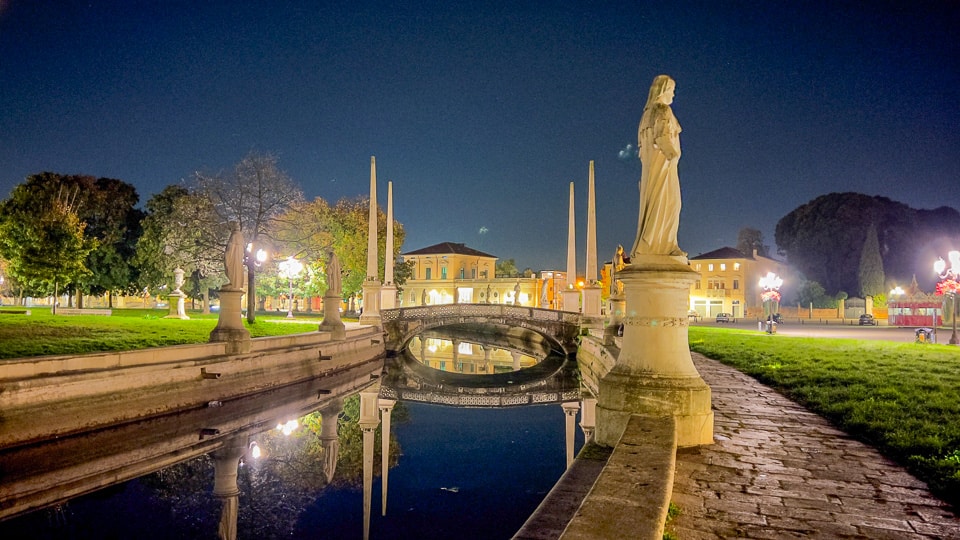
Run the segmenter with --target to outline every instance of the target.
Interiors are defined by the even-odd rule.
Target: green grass
[[[111,316],[53,316],[48,308],[30,308],[31,315],[0,314],[0,359],[46,355],[75,354],[106,351],[117,351],[208,342],[210,333],[216,327],[218,315],[189,312],[190,320],[163,319],[170,312],[166,309],[114,309]],[[258,314],[254,325],[243,323],[253,337],[259,337],[316,331],[321,319],[318,315],[299,314],[292,320],[285,319],[285,314],[275,315]]]
[[[824,417],[849,434],[874,447],[924,480],[938,496],[960,508],[960,346],[843,339],[803,338],[772,336],[752,331],[698,327],[690,327],[690,349],[730,365],[772,387]]]

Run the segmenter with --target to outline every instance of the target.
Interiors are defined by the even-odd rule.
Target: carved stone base
[[[624,285],[625,307],[622,347],[614,368],[599,381],[596,439],[601,444],[616,444],[631,414],[676,417],[679,447],[713,443],[713,421],[710,388],[704,383],[691,359],[688,341],[689,286],[700,276],[687,265],[685,257],[655,256],[634,257],[631,265],[618,272],[617,277]]]
[[[601,288],[595,285],[586,286],[582,291],[582,311],[584,315],[596,317],[600,317],[602,304],[601,293],[602,292]]]
[[[562,306],[562,311],[575,312],[580,312],[580,294],[578,290],[566,289],[561,292]]]
[[[340,317],[339,307],[342,299],[340,295],[326,295],[323,297],[324,317],[319,327],[319,331],[331,333],[334,340],[341,340],[345,339],[345,326]]]
[[[363,296],[363,309],[359,321],[361,324],[373,326],[382,326],[382,321],[379,311],[380,307],[380,289],[381,285],[379,281],[365,281],[362,286]]]
[[[210,342],[227,342],[227,353],[234,354],[250,352],[250,332],[242,325],[241,300],[244,293],[242,289],[235,289],[224,287],[219,290],[220,308],[217,326],[211,333]]]
[[[185,303],[184,294],[181,292],[174,292],[168,296],[169,314],[163,318],[170,319],[177,319],[188,320],[190,317],[185,314]]]

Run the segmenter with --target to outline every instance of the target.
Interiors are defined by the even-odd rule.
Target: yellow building
[[[757,255],[756,250],[750,255],[746,255],[734,248],[724,247],[689,259],[691,267],[700,274],[700,279],[691,286],[690,295],[690,309],[697,312],[701,317],[713,317],[720,313],[728,313],[734,318],[758,315],[762,309],[759,280],[769,272],[783,276],[786,269],[785,263]]]
[[[400,307],[461,303],[507,304],[537,307],[539,298],[539,281],[535,278],[497,278],[495,274],[497,257],[468,247],[461,243],[445,242],[403,254],[404,262],[414,262],[413,274],[404,286]]]

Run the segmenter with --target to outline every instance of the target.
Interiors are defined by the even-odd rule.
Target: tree
[[[9,274],[33,294],[52,294],[57,297],[63,284],[74,283],[90,273],[84,264],[86,257],[97,245],[96,240],[84,237],[85,223],[80,220],[75,207],[77,191],[62,188],[56,197],[45,200],[40,196],[46,186],[33,182],[27,182],[16,187],[10,198],[0,205],[0,256],[7,260]]]
[[[277,158],[269,154],[252,152],[245,157],[229,172],[213,175],[195,173],[197,193],[207,197],[223,225],[233,221],[238,222],[251,251],[251,255],[263,246],[265,240],[270,240],[270,232],[277,219],[284,214],[296,203],[302,200],[301,188],[279,168]],[[254,257],[250,256],[247,261],[248,272],[247,319],[249,323],[255,323],[256,299],[255,273],[256,263]]]
[[[830,307],[833,302],[831,298],[825,294],[825,290],[817,281],[806,280],[800,283],[796,293],[797,301],[803,306],[807,306],[812,305],[817,308],[823,308]]]
[[[880,295],[885,292],[884,285],[884,280],[883,261],[881,256],[879,243],[875,226],[871,226],[868,230],[861,254],[858,275],[860,290],[863,297]]]
[[[740,229],[737,242],[736,249],[747,256],[751,256],[756,249],[758,255],[764,257],[769,257],[769,246],[763,244],[763,235],[761,231],[757,229],[749,227],[745,227]]]
[[[504,277],[508,278],[513,277],[518,277],[520,274],[516,266],[514,259],[501,260],[497,260],[495,272],[496,277]]]

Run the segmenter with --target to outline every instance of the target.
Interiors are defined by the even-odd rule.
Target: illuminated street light
[[[960,291],[960,261],[960,251],[949,251],[948,258],[951,266],[947,269],[947,263],[940,257],[934,264],[934,270],[940,279],[936,286],[936,294],[941,295],[950,296],[952,300],[953,311],[952,322],[952,333],[949,343],[954,345],[958,345],[957,326],[957,320],[959,312],[957,304],[957,296]]]
[[[289,302],[287,318],[293,318],[293,287],[292,282],[294,278],[298,277],[303,268],[303,264],[292,256],[291,255],[288,259],[278,264],[279,272],[280,276],[288,279],[289,287],[289,293],[288,302]]]
[[[248,297],[247,304],[247,319],[250,324],[255,322],[256,301],[255,286],[255,268],[259,268],[267,258],[267,251],[258,248],[254,255],[253,248],[253,243],[248,243],[246,250],[247,254],[245,258],[245,262],[248,268],[248,288],[247,293]]]
[[[773,306],[774,302],[778,305],[781,298],[779,290],[783,283],[782,279],[772,272],[769,272],[759,280],[759,285],[763,290],[761,293],[761,299],[764,304],[765,312],[767,316],[767,332],[772,334],[774,326],[773,313],[774,313]]]

